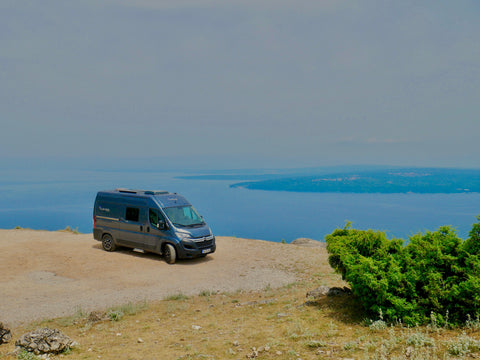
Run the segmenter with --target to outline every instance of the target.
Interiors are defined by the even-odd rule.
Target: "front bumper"
[[[212,240],[194,241],[194,239],[190,240],[182,240],[177,248],[179,258],[194,258],[204,256],[208,254],[214,253],[216,249],[215,236]]]

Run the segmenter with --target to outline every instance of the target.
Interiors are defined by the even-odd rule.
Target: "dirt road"
[[[77,310],[90,311],[130,302],[160,300],[169,295],[181,293],[187,295],[199,294],[203,290],[226,292],[263,289],[268,286],[277,287],[290,283],[303,276],[302,269],[317,264],[326,264],[326,250],[321,247],[304,247],[254,240],[226,237],[217,237],[217,251],[206,258],[180,261],[170,266],[159,255],[139,253],[129,250],[122,250],[111,253],[105,252],[91,234],[74,234],[67,232],[56,232],[25,230],[0,230],[0,320],[12,326],[35,320],[72,314]]]

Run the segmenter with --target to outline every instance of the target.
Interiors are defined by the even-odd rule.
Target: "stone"
[[[409,346],[405,351],[405,356],[408,360],[409,359],[414,355],[415,351],[413,347],[411,346]]]
[[[306,295],[307,298],[312,298],[316,300],[324,296],[340,296],[351,295],[352,293],[351,289],[347,287],[335,287],[321,286],[313,290],[308,291]]]
[[[351,289],[350,289],[347,287],[339,288],[341,287],[333,287],[328,291],[327,296],[338,296],[351,295],[352,293]]]
[[[11,330],[6,327],[1,321],[0,323],[0,345],[6,343],[7,343],[12,339]]]
[[[326,246],[326,242],[322,242],[315,240],[307,238],[297,238],[291,242],[291,244],[304,247],[320,247],[325,248]]]
[[[308,291],[306,295],[307,298],[312,298],[316,299],[327,295],[330,289],[328,286],[321,286],[313,290]]]
[[[97,311],[92,311],[88,316],[87,321],[91,323],[94,323],[102,321],[108,318],[105,312]]]
[[[259,353],[255,347],[252,347],[252,351],[251,353],[246,355],[246,358],[251,359],[257,358],[259,354]]]
[[[22,348],[37,355],[42,354],[58,354],[69,348],[74,347],[77,343],[56,329],[42,328],[22,335],[15,343],[16,346]]]

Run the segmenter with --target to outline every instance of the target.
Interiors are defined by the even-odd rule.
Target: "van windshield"
[[[165,213],[174,225],[184,227],[191,227],[205,224],[201,217],[192,206],[178,206],[176,207],[172,207],[164,208]]]

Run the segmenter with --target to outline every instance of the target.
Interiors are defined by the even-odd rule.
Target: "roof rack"
[[[122,188],[118,188],[114,190],[123,193],[137,194],[152,195],[158,195],[169,194],[169,192],[164,190],[138,190]]]
[[[122,193],[130,193],[134,194],[138,193],[137,190],[133,190],[124,188],[118,188],[114,190]]]

